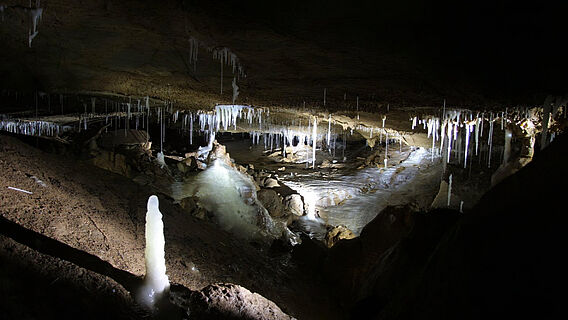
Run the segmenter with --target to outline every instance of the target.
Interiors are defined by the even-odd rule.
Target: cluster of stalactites
[[[62,126],[51,122],[41,121],[10,120],[2,120],[0,123],[0,130],[6,131],[11,133],[18,134],[34,136],[57,136],[65,131],[71,130],[69,126]]]
[[[213,59],[218,60],[225,64],[231,66],[233,74],[236,74],[239,78],[247,76],[244,72],[244,69],[240,63],[237,55],[233,53],[230,49],[226,47],[216,48],[212,50],[213,54]]]
[[[467,161],[469,153],[470,140],[473,134],[475,141],[475,154],[477,157],[479,150],[480,138],[483,137],[484,121],[489,124],[487,143],[489,148],[487,165],[491,167],[491,159],[494,127],[494,123],[499,120],[502,131],[509,124],[513,122],[519,117],[528,116],[529,110],[527,109],[521,111],[517,110],[509,114],[508,109],[502,112],[474,113],[468,110],[445,110],[442,118],[433,116],[428,116],[421,119],[417,116],[411,118],[412,128],[422,125],[423,129],[427,129],[428,137],[432,137],[432,155],[434,155],[437,141],[440,141],[438,156],[446,151],[445,162],[449,163],[451,159],[452,150],[455,146],[455,142],[464,130],[465,139],[464,158],[464,168],[467,167]]]
[[[240,105],[218,105],[215,107],[216,125],[216,130],[225,129],[223,130],[228,130],[230,126],[236,129],[237,127],[237,119],[243,119],[247,120],[248,124],[252,125],[255,120],[258,120],[258,124],[260,129],[262,129],[262,116],[264,109],[260,108],[256,109],[252,107],[248,106]]]

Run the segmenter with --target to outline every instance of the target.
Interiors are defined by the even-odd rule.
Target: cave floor
[[[155,191],[138,185],[128,179],[66,156],[46,153],[13,137],[0,134],[0,215],[7,221],[14,222],[25,229],[50,238],[61,244],[77,249],[82,254],[92,256],[109,263],[116,272],[124,271],[137,278],[144,275],[144,221],[147,198]],[[158,193],[165,226],[167,273],[171,281],[195,291],[211,283],[236,283],[273,301],[285,312],[300,319],[342,319],[342,312],[334,301],[332,291],[318,278],[307,274],[285,254],[267,249],[261,245],[237,239],[210,223],[199,220],[186,213],[167,196]],[[13,286],[31,284],[42,285],[47,289],[33,297],[39,299],[50,294],[48,280],[34,281],[48,274],[50,278],[74,279],[84,274],[97,285],[86,286],[92,295],[100,296],[112,288],[121,288],[115,281],[96,272],[97,267],[86,262],[78,268],[59,258],[55,249],[51,256],[35,253],[30,254],[30,249],[2,235],[2,280],[11,279]],[[16,315],[30,304],[27,290],[16,290],[7,306]],[[110,307],[118,301],[133,302],[123,288],[113,293],[119,296],[110,302],[104,299],[96,300],[101,306]],[[63,299],[70,299],[69,304],[80,308],[87,298],[74,295],[64,295]],[[33,267],[26,269],[30,277],[14,277],[13,272],[20,269],[19,264]],[[13,187],[29,191],[32,195],[7,188]],[[126,309],[135,307],[128,305]]]

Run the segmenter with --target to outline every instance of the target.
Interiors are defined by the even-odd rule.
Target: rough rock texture
[[[226,148],[225,146],[221,144],[216,141],[213,141],[212,145],[212,149],[209,153],[207,157],[206,163],[209,165],[213,163],[213,161],[214,161],[218,159],[226,163],[227,165],[231,167],[236,168],[235,165],[231,160],[229,153],[227,153]]]
[[[304,208],[304,203],[300,194],[291,194],[287,196],[286,196],[284,200],[285,209],[294,215],[299,216],[303,216],[305,211]]]
[[[356,235],[350,230],[347,227],[343,226],[335,226],[330,228],[329,228],[327,232],[326,233],[325,238],[324,240],[328,248],[330,248],[334,245],[340,240],[345,239],[352,239],[356,237]]]
[[[269,177],[270,178],[266,178],[263,182],[264,187],[267,188],[273,188],[278,187],[280,186],[277,180]]]
[[[133,319],[149,318],[149,314],[137,305],[124,288],[114,280],[73,263],[59,259],[50,255],[40,253],[5,236],[0,234],[0,292],[4,298],[0,303],[3,319],[28,319],[32,318],[53,319]],[[1,222],[0,231],[5,232],[5,223]]]
[[[132,177],[133,171],[132,167],[129,163],[129,159],[123,154],[105,150],[98,150],[95,157],[90,160],[93,165],[105,170],[127,177]]]
[[[268,211],[271,216],[278,218],[282,217],[285,213],[284,207],[282,203],[282,200],[276,191],[268,189],[261,189],[257,194],[258,199],[262,204]]]
[[[191,319],[204,319],[220,319],[235,320],[239,319],[248,320],[289,320],[294,319],[287,315],[273,302],[256,293],[254,293],[240,286],[232,284],[214,284],[206,287],[198,292],[192,293],[190,298],[191,304]]]

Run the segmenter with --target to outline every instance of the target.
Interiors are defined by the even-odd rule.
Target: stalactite
[[[452,184],[452,174],[450,174],[449,179],[448,187],[447,202],[447,206],[450,207],[451,201]]]
[[[504,153],[502,165],[506,165],[508,163],[510,156],[511,148],[511,144],[512,132],[508,127],[505,131],[504,144]]]
[[[468,155],[469,141],[471,129],[472,128],[470,124],[468,123],[467,122],[465,128],[466,130],[465,135],[466,133],[465,144],[464,163],[464,168],[468,167],[467,166],[467,159]]]
[[[492,145],[492,141],[493,131],[494,122],[493,113],[490,114],[489,127],[490,125],[488,136],[488,143],[489,147],[488,156],[488,168],[492,167],[491,166]]]
[[[312,169],[315,169],[316,155],[316,148],[317,130],[317,119],[315,116],[314,119],[312,130],[313,128],[312,137],[313,141],[312,142],[313,146],[311,147],[313,148],[312,153]]]

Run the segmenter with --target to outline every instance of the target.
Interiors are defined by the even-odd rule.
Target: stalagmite
[[[386,132],[385,145],[385,157],[384,161],[385,165],[385,169],[387,167],[387,163],[388,147],[389,141],[388,136],[388,132]]]
[[[170,286],[168,276],[166,275],[165,254],[165,240],[163,231],[164,227],[162,220],[162,215],[159,209],[159,201],[157,196],[153,195],[149,197],[147,205],[146,223],[145,232],[146,245],[145,252],[145,261],[146,273],[143,284],[138,296],[138,301],[149,308],[153,308],[162,295],[168,291]]]

